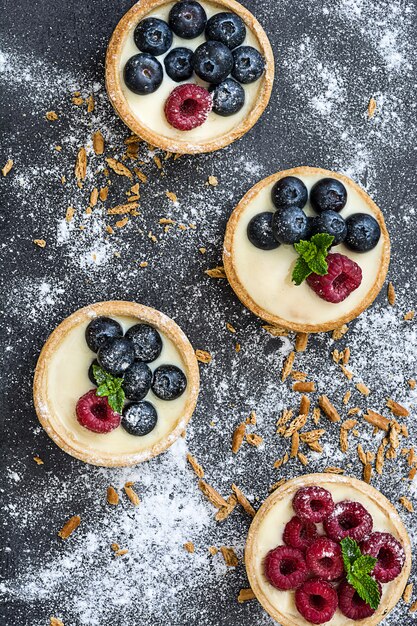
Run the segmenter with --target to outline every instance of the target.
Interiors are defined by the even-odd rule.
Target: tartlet
[[[116,112],[127,126],[138,136],[152,145],[169,152],[188,154],[210,152],[223,148],[249,131],[259,118],[269,102],[274,78],[274,59],[272,49],[266,34],[256,18],[243,6],[234,0],[213,0],[201,2],[209,17],[215,13],[223,11],[233,12],[243,20],[248,34],[244,43],[256,47],[265,59],[265,70],[261,78],[252,84],[244,85],[246,94],[246,102],[239,114],[228,117],[218,117],[212,111],[203,126],[184,132],[171,127],[167,122],[164,115],[164,103],[168,94],[160,91],[144,96],[133,94],[126,87],[123,77],[123,68],[128,58],[140,51],[134,45],[133,32],[138,23],[149,16],[167,19],[170,8],[176,3],[171,0],[145,0],[136,3],[121,19],[115,29],[108,46],[106,58],[106,86],[109,98]],[[181,39],[175,35],[172,47],[181,46],[194,49],[205,40],[202,35],[193,40]],[[194,76],[188,81],[206,86],[205,82]],[[177,84],[170,80],[164,69],[164,80],[168,82],[171,89]],[[157,56],[158,60],[163,64],[163,56]]]
[[[239,203],[230,216],[225,233],[223,258],[226,275],[231,286],[243,304],[255,314],[269,323],[297,332],[322,332],[337,328],[357,317],[375,300],[385,280],[390,260],[390,240],[382,212],[364,190],[347,176],[320,168],[302,166],[276,173],[262,180],[249,190]],[[363,278],[361,285],[342,302],[336,304],[324,301],[304,283],[298,286],[291,281],[291,271],[298,256],[292,246],[282,245],[273,250],[260,250],[251,244],[247,236],[247,228],[250,221],[258,212],[274,210],[270,192],[277,182],[286,177],[296,177],[304,183],[308,191],[321,179],[328,177],[342,182],[347,191],[347,203],[340,213],[344,217],[360,212],[368,214],[376,219],[380,229],[380,238],[375,248],[367,253],[352,252],[342,243],[331,249],[352,259],[362,268]],[[309,217],[314,214],[309,200],[303,210]]]
[[[49,436],[67,453],[87,463],[102,466],[127,466],[136,464],[156,456],[168,448],[184,431],[196,406],[199,389],[199,374],[198,365],[193,348],[184,333],[174,321],[159,311],[134,302],[120,301],[108,301],[93,304],[78,310],[60,323],[47,340],[38,359],[34,380],[34,403],[39,420]],[[159,414],[157,424],[151,432],[142,437],[135,437],[120,426],[111,432],[103,433],[91,432],[77,421],[76,408],[78,399],[92,389],[93,385],[89,379],[88,369],[95,356],[86,344],[85,331],[91,321],[102,316],[110,317],[121,325],[124,331],[136,324],[146,324],[157,330],[162,340],[162,351],[155,362],[148,364],[154,372],[156,367],[165,362],[176,365],[185,373],[187,384],[184,393],[178,398],[170,402],[164,402],[149,392],[151,402],[157,409]]]
[[[280,591],[271,585],[264,573],[264,560],[267,553],[281,543],[284,526],[294,514],[290,508],[294,495],[300,488],[316,486],[322,487],[330,491],[335,501],[348,500],[360,502],[371,514],[374,520],[374,531],[383,531],[391,533],[402,544],[405,555],[404,565],[399,576],[383,586],[380,605],[372,616],[359,620],[353,620],[346,617],[338,609],[331,620],[325,623],[331,626],[348,626],[352,624],[360,624],[364,626],[374,626],[382,621],[393,608],[401,597],[408,579],[411,567],[411,546],[408,534],[396,510],[389,500],[373,487],[357,479],[340,475],[322,474],[311,474],[291,479],[267,498],[258,511],[250,527],[245,548],[245,563],[250,585],[256,597],[266,611],[282,626],[307,626],[311,623],[307,621],[296,611],[293,591]]]

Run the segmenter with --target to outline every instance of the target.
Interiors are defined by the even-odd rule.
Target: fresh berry
[[[344,572],[344,566],[340,544],[333,541],[326,537],[320,537],[306,549],[306,563],[311,573],[324,580],[331,581],[336,580],[342,576]]]
[[[273,212],[263,212],[254,216],[250,221],[247,228],[247,236],[251,243],[256,247],[263,250],[269,250],[276,249],[280,245],[276,240],[273,234],[272,228]]]
[[[153,56],[147,53],[142,53],[132,56],[127,62],[124,69],[124,80],[128,88],[133,92],[140,95],[146,95],[155,92],[160,86],[163,80],[163,68],[159,61]]]
[[[244,41],[246,36],[246,29],[243,20],[236,14],[228,12],[221,12],[214,15],[208,20],[205,31],[206,40],[213,40],[222,42],[224,44],[230,49],[240,46]]]
[[[271,551],[265,556],[264,567],[265,575],[272,585],[278,589],[283,590],[294,589],[304,582],[308,576],[307,566],[303,554],[300,550],[286,546],[279,546]]]
[[[366,252],[372,250],[378,244],[381,234],[381,229],[376,219],[372,215],[361,213],[351,214],[346,220],[347,232],[345,241],[345,245],[352,250],[356,252]]]
[[[117,377],[122,376],[135,359],[135,352],[132,342],[125,338],[116,338],[107,341],[100,349],[97,356],[100,366],[109,373]]]
[[[315,486],[311,486],[309,487],[301,487],[296,493],[293,500],[293,508],[299,518],[306,521],[314,523],[320,523],[334,511],[334,504],[333,499],[329,491],[321,487]]]
[[[97,386],[97,382],[94,376],[93,369],[94,366],[99,366],[97,359],[94,359],[90,365],[88,371],[88,376],[93,385]]]
[[[126,396],[130,400],[138,401],[143,399],[150,389],[152,378],[152,372],[146,363],[142,361],[134,361],[132,365],[124,372],[124,380],[122,386]]]
[[[324,178],[315,183],[310,192],[310,202],[313,208],[317,213],[321,213],[322,211],[331,210],[338,212],[344,208],[347,200],[347,192],[345,187],[342,182],[334,178]]]
[[[219,84],[229,75],[233,67],[233,57],[232,53],[226,45],[220,42],[214,41],[207,41],[199,46],[194,53],[192,61],[195,73],[203,80],[212,84]]]
[[[173,48],[165,57],[164,60],[165,69],[167,74],[174,82],[181,82],[190,79],[193,73],[192,61],[193,51],[184,47]]]
[[[176,35],[184,39],[192,39],[197,37],[202,34],[206,26],[207,20],[207,16],[205,11],[201,4],[193,0],[185,0],[175,3],[169,14],[169,26]]]
[[[306,187],[302,181],[298,178],[293,176],[287,176],[277,181],[272,188],[271,193],[272,201],[277,209],[283,209],[295,207],[302,208],[306,205],[308,198],[308,192]]]
[[[265,68],[265,60],[258,50],[250,46],[241,46],[234,49],[232,53],[233,55],[234,65],[231,72],[233,77],[242,84],[247,84],[252,83],[259,79],[263,73]]]
[[[152,17],[149,17],[139,22],[134,31],[134,40],[137,47],[140,51],[151,54],[155,56],[161,55],[168,51],[172,44],[173,36],[171,31],[167,23],[160,19]]]
[[[368,554],[378,560],[372,573],[376,580],[385,583],[392,581],[401,573],[405,559],[405,553],[402,545],[390,533],[374,532],[361,544],[361,550],[363,554]]]
[[[98,397],[94,388],[80,398],[76,405],[76,414],[78,422],[84,427],[89,430],[98,433],[107,433],[117,428],[120,424],[121,418],[120,414],[116,413],[109,405],[107,397]]]
[[[155,407],[149,402],[145,401],[141,402],[137,402],[126,405],[123,410],[123,414],[121,424],[126,431],[132,435],[138,436],[142,436],[146,435],[154,429],[156,425],[158,417]]]
[[[356,262],[342,254],[336,253],[327,254],[326,260],[328,265],[328,273],[325,275],[320,275],[313,273],[307,277],[307,283],[315,292],[322,299],[332,303],[338,303],[344,300],[355,290],[359,287],[362,281],[362,271],[360,267]]]
[[[101,316],[93,319],[88,325],[85,332],[85,336],[88,347],[94,352],[97,352],[104,344],[108,339],[122,337],[123,335],[123,330],[120,324],[116,321],[110,318]]]
[[[336,504],[331,515],[324,520],[324,528],[327,535],[335,541],[340,541],[346,537],[349,537],[358,542],[364,539],[371,533],[373,525],[373,521],[371,516],[359,502],[347,501],[341,501]]]
[[[352,620],[361,620],[369,617],[373,615],[375,611],[363,600],[360,597],[354,587],[349,584],[346,580],[345,580],[340,583],[338,590],[339,602],[339,608],[343,615]],[[378,583],[380,595],[382,590],[380,583]]]
[[[275,239],[282,244],[293,244],[309,238],[310,232],[311,224],[303,210],[297,207],[293,207],[276,211],[273,216],[272,227]]]
[[[173,400],[182,395],[186,388],[187,384],[187,378],[181,369],[173,365],[161,365],[154,372],[153,379],[151,387],[154,394],[159,398],[163,400]]]
[[[188,83],[177,87],[172,91],[165,104],[165,113],[167,120],[173,127],[183,131],[187,131],[202,125],[205,122],[212,107],[212,98],[209,92],[201,86]]]
[[[286,525],[284,529],[283,538],[284,542],[288,545],[303,551],[307,549],[318,537],[317,529],[314,523],[309,522],[302,520],[295,515]]]
[[[322,624],[331,620],[337,610],[338,604],[338,596],[336,591],[329,582],[318,579],[313,579],[305,582],[295,591],[295,603],[298,611],[307,621],[313,624]]]
[[[213,105],[213,112],[221,116],[226,117],[237,113],[244,106],[245,100],[245,91],[241,85],[231,78],[226,78],[224,81],[217,85],[212,89]]]
[[[129,328],[126,333],[126,338],[130,340],[133,345],[135,354],[135,359],[141,361],[148,363],[153,361],[158,358],[161,353],[163,345],[161,337],[158,331],[152,326],[142,323],[144,324],[137,324]]]
[[[334,237],[332,244],[333,247],[343,242],[346,236],[347,228],[344,218],[338,213],[332,210],[324,211],[313,219],[313,224],[312,229],[314,234],[319,233],[326,233]]]

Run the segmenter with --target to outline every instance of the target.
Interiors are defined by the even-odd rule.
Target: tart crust
[[[366,626],[374,626],[380,623],[394,607],[401,597],[410,574],[411,566],[411,545],[409,536],[395,508],[389,500],[371,485],[352,477],[319,473],[301,476],[290,480],[268,497],[258,511],[250,527],[245,548],[245,563],[250,585],[257,599],[270,616],[283,626],[299,626],[297,620],[284,614],[273,606],[258,579],[255,564],[255,558],[256,540],[260,526],[267,513],[284,498],[292,495],[301,487],[318,485],[324,487],[328,484],[346,485],[368,498],[388,516],[395,529],[404,548],[405,554],[405,561],[402,572],[395,580],[396,584],[392,588],[390,592],[386,592],[380,605],[372,617],[354,621],[346,618],[348,623]]]
[[[248,191],[233,211],[227,224],[224,242],[223,261],[227,278],[234,291],[242,303],[257,316],[270,323],[292,331],[309,333],[329,331],[339,327],[357,317],[368,307],[372,304],[382,287],[387,274],[390,258],[390,241],[388,232],[382,212],[366,192],[356,183],[345,175],[325,169],[306,166],[300,166],[294,168],[278,172],[260,181]],[[383,248],[379,270],[376,280],[362,301],[348,313],[328,322],[316,324],[302,324],[291,321],[270,313],[257,304],[246,290],[238,275],[235,264],[233,252],[236,227],[243,212],[247,206],[263,188],[287,176],[313,175],[316,174],[336,178],[344,183],[348,188],[352,186],[360,196],[379,223],[383,244]]]
[[[210,4],[216,5],[223,10],[228,9],[240,16],[249,30],[257,37],[260,49],[266,61],[266,66],[264,74],[261,78],[260,92],[254,105],[247,117],[228,133],[214,139],[199,143],[194,143],[186,140],[167,138],[153,131],[134,116],[128,105],[120,84],[119,59],[125,40],[133,26],[146,16],[151,11],[173,1],[171,0],[140,0],[124,15],[117,25],[110,40],[107,51],[105,75],[107,94],[116,112],[125,124],[137,135],[148,143],[165,151],[183,154],[189,154],[210,152],[223,148],[242,136],[252,128],[262,114],[270,99],[274,77],[274,55],[268,37],[257,19],[243,6],[234,0],[210,0]]]
[[[93,304],[78,310],[61,322],[48,338],[40,354],[35,372],[33,393],[35,408],[40,422],[47,433],[62,450],[74,457],[90,464],[109,467],[124,466],[131,466],[156,456],[167,449],[184,431],[195,409],[199,391],[199,368],[192,346],[184,333],[174,321],[157,310],[137,303],[125,301],[108,301]],[[186,391],[188,395],[184,411],[172,430],[162,439],[150,447],[134,453],[116,454],[112,451],[100,452],[77,446],[65,436],[65,430],[49,403],[47,393],[47,376],[50,360],[67,334],[77,326],[100,315],[134,317],[140,322],[150,323],[173,342],[183,358],[188,382]]]

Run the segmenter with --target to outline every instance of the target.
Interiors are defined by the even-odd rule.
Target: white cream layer
[[[243,86],[245,91],[245,104],[239,112],[229,117],[222,117],[210,111],[206,121],[200,126],[190,131],[183,131],[176,129],[167,122],[164,110],[165,103],[172,90],[182,83],[177,83],[168,77],[165,71],[163,60],[169,51],[177,47],[185,47],[193,50],[206,41],[204,34],[194,39],[188,40],[180,38],[174,35],[172,46],[168,52],[157,57],[164,70],[164,79],[160,87],[154,93],[143,96],[136,94],[129,90],[124,81],[123,74],[125,63],[133,56],[140,53],[135,44],[133,36],[136,23],[126,37],[121,53],[119,63],[120,81],[124,95],[133,115],[152,131],[170,139],[180,139],[193,143],[198,143],[223,136],[239,125],[249,114],[257,100],[259,89],[262,84],[262,77],[256,82]],[[173,2],[150,12],[146,17],[157,17],[167,22],[170,9],[175,3]],[[259,42],[253,33],[246,27],[246,39],[242,45],[249,45],[260,51]],[[208,3],[202,3],[207,14],[208,18],[224,9],[220,7]],[[207,88],[208,84],[201,80],[195,74],[184,83],[196,83]]]
[[[332,321],[349,313],[359,305],[371,289],[378,275],[383,251],[383,235],[375,248],[367,253],[356,253],[350,250],[343,244],[334,247],[331,251],[343,254],[354,260],[361,267],[363,276],[361,285],[342,302],[337,304],[329,303],[318,297],[305,281],[298,287],[292,282],[291,277],[294,264],[298,256],[292,245],[281,245],[276,250],[264,251],[257,248],[247,238],[247,227],[251,219],[258,213],[275,209],[271,199],[272,183],[260,191],[257,195],[244,209],[237,224],[233,244],[234,267],[241,283],[258,306],[269,313],[295,323],[306,324],[319,324]],[[351,214],[359,212],[373,214],[370,209],[353,186],[347,185],[348,202],[340,214],[345,218]],[[322,174],[298,175],[309,191],[314,184],[324,176]],[[316,215],[308,201],[304,210],[309,215]]]
[[[282,538],[285,525],[295,514],[292,505],[293,493],[281,500],[273,507],[267,513],[259,526],[253,553],[255,559],[256,577],[263,591],[275,608],[284,614],[294,618],[298,626],[312,626],[300,614],[295,605],[295,591],[281,591],[272,586],[264,575],[264,558],[269,551],[284,543]],[[399,539],[395,527],[386,514],[373,501],[356,490],[346,485],[322,484],[331,493],[335,502],[350,500],[360,502],[373,517],[373,530],[390,533]],[[326,626],[346,626],[351,625],[355,622],[347,618],[338,610],[330,621],[326,622]],[[396,584],[395,580],[387,584],[382,585],[382,598]],[[321,525],[318,525],[319,534],[324,534]]]
[[[88,347],[85,340],[85,331],[88,321],[75,327],[66,335],[50,360],[47,375],[47,395],[49,408],[58,418],[65,432],[64,437],[69,444],[74,443],[76,447],[95,452],[130,454],[150,448],[170,433],[182,418],[188,395],[187,390],[178,398],[172,401],[161,401],[150,390],[145,399],[154,405],[158,414],[158,420],[155,428],[147,436],[132,436],[121,426],[109,433],[99,434],[88,430],[78,423],[75,410],[78,399],[93,387],[88,377],[88,368],[96,356]],[[160,365],[165,364],[176,365],[186,373],[184,362],[174,343],[159,331],[163,342],[163,349],[158,359],[148,364],[152,371]],[[120,323],[125,331],[130,327],[140,322],[137,318],[110,316]]]

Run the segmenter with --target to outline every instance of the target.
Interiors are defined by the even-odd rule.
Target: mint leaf
[[[327,233],[317,233],[311,237],[311,242],[314,243],[318,250],[324,254],[328,252],[334,239],[335,238]]]
[[[342,551],[342,555],[348,583],[354,587],[361,599],[365,601],[372,609],[376,610],[380,602],[380,594],[377,582],[369,575],[374,568],[377,560],[369,555],[362,555],[358,543],[351,538],[347,537],[341,540],[340,544]]]
[[[107,385],[107,384],[104,383],[97,388],[96,393],[97,396],[102,397],[109,395],[110,391]]]
[[[328,271],[328,265],[326,259],[329,249],[333,241],[334,237],[325,233],[319,233],[312,236],[310,240],[302,240],[294,245],[295,250],[300,255],[295,265],[292,276],[292,280],[296,285],[300,285],[312,272],[321,275],[326,275]]]
[[[367,574],[360,577],[352,574],[348,574],[347,579],[348,583],[354,587],[361,599],[365,601],[372,609],[376,610],[378,607],[381,599],[379,589],[376,580]]]
[[[104,369],[97,365],[93,365],[93,374],[97,384],[100,386],[100,385],[105,383],[107,376],[107,375]]]
[[[340,541],[340,545],[342,550],[342,555],[345,568],[346,572],[349,574],[351,568],[356,560],[362,556],[360,549],[356,541],[355,541],[348,536]]]
[[[377,561],[377,559],[369,555],[362,555],[355,561],[352,567],[352,574],[359,576],[366,574],[370,574],[374,568]]]
[[[108,401],[111,408],[117,413],[121,413],[123,409],[125,398],[125,394],[122,388],[123,378],[115,377],[100,367],[95,365],[93,368],[93,374],[98,386],[95,394],[100,397],[108,397]]]
[[[313,272],[309,267],[308,263],[304,259],[299,257],[296,262],[293,270],[292,277],[293,282],[298,286]]]

